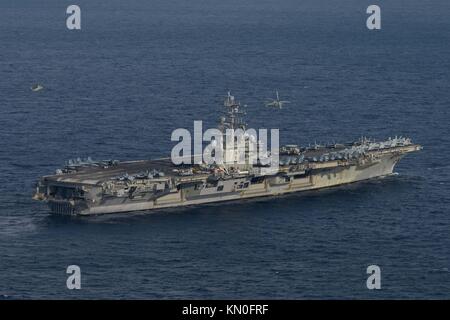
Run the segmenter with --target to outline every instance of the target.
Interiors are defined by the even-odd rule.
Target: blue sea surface
[[[381,8],[382,30],[371,31],[366,28],[366,10],[372,0],[245,0],[60,1],[0,0],[0,299],[55,298],[162,298],[190,298],[351,299],[450,298],[450,72],[450,1],[376,1]],[[169,139],[174,128],[192,129],[194,120],[204,120],[204,127],[215,127],[227,89],[246,105],[249,127],[280,128],[281,143],[347,142],[365,136],[381,139],[403,135],[422,145],[424,149],[403,159],[396,168],[396,176],[325,190],[266,199],[126,214],[68,218],[52,216],[46,206],[31,199],[34,183],[40,176],[52,173],[71,157],[130,160],[167,156],[174,145]],[[81,31],[66,29],[66,8],[74,2],[81,7]],[[66,289],[66,267],[74,264],[81,267],[82,290]],[[366,267],[375,264],[381,267],[381,290],[366,289]],[[280,110],[265,108],[263,102],[277,90],[290,104]],[[35,93],[29,89],[34,82],[44,85],[45,89]]]

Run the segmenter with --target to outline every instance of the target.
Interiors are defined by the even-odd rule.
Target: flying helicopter
[[[33,84],[30,89],[35,92],[39,91],[45,88],[42,85],[38,84]]]
[[[266,103],[267,108],[268,107],[273,107],[281,109],[284,104],[290,103],[290,101],[288,101],[280,100],[278,91],[276,91],[276,99],[268,98],[266,99],[270,101]]]

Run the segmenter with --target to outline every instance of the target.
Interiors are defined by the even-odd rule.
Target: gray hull
[[[198,188],[194,186],[166,191],[166,193],[155,198],[150,194],[139,198],[119,197],[105,197],[93,202],[78,203],[62,200],[50,200],[49,205],[53,213],[88,215],[149,210],[164,208],[194,205],[217,202],[279,195],[342,185],[392,174],[395,165],[402,156],[398,154],[388,154],[375,161],[361,164],[316,169],[307,174],[289,176],[289,178],[276,176],[268,176],[253,183],[250,178],[240,177],[223,181],[219,192],[217,186]],[[242,188],[236,188],[242,184]]]

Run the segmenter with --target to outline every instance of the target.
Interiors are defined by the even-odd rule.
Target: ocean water
[[[239,0],[62,1],[0,0],[0,298],[140,298],[288,298],[292,299],[355,298],[450,298],[450,176],[449,153],[450,87],[450,1],[376,1],[381,8],[382,30],[370,32],[366,27],[366,8],[373,2],[364,0],[332,1]],[[194,120],[204,120],[206,127],[215,125],[227,89],[246,105],[250,127],[280,128],[281,143],[346,142],[364,136],[382,139],[402,134],[423,145],[423,151],[403,158],[392,177],[332,189],[274,198],[159,211],[84,218],[52,217],[44,205],[31,200],[33,183],[42,175],[52,173],[69,158],[90,156],[97,159],[144,159],[168,155],[173,145],[169,136],[175,128],[192,129]],[[81,7],[82,30],[70,31],[65,27],[66,7],[74,2]],[[66,289],[66,267],[73,264],[81,266],[82,290]],[[381,290],[366,289],[366,266],[374,264],[381,266]],[[292,102],[280,111],[263,107],[264,98],[272,96],[279,89],[282,98]],[[32,83],[42,83],[46,88],[38,93],[30,90]]]

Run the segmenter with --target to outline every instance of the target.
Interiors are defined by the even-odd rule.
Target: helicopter
[[[276,99],[268,98],[266,99],[270,101],[266,103],[267,108],[268,107],[275,107],[281,109],[284,104],[290,103],[290,101],[288,101],[280,100],[278,91],[276,91]]]
[[[41,90],[45,88],[42,85],[38,84],[34,84],[29,88],[33,91],[36,92]]]

